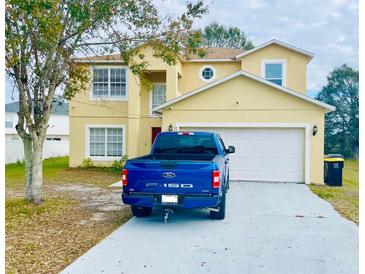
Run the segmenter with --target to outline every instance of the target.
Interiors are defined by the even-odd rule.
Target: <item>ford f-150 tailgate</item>
[[[215,168],[215,164],[211,161],[181,160],[176,161],[170,160],[140,160],[136,159],[128,164],[128,183],[125,187],[125,191],[132,192],[157,194],[161,193],[168,194],[201,194],[212,193],[212,172]]]

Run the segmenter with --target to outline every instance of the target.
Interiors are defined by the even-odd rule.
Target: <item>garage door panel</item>
[[[203,131],[218,132],[227,146],[232,144],[236,149],[236,153],[230,155],[230,178],[233,180],[258,181],[287,182],[304,182],[304,130],[296,128],[216,128],[184,128],[181,130]]]

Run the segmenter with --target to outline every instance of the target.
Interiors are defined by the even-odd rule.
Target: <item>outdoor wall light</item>
[[[168,128],[168,131],[171,131],[169,132],[173,131],[173,127],[171,123]]]
[[[314,137],[316,135],[318,131],[318,129],[317,125],[314,125],[312,133]]]

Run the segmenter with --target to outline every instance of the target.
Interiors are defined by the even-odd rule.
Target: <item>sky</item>
[[[345,63],[358,70],[358,1],[350,0],[239,0],[216,0],[211,2],[208,14],[195,23],[195,27],[203,27],[214,21],[229,26],[236,26],[244,30],[249,39],[258,45],[274,38],[314,53],[314,57],[308,66],[308,80],[307,85],[308,95],[314,96],[326,83],[327,75],[335,68]],[[185,1],[167,0],[163,2],[163,6],[171,11],[183,12]]]
[[[238,0],[216,0],[209,3],[209,13],[195,22],[195,27],[201,28],[214,21],[229,26],[236,26],[244,30],[247,36],[257,45],[275,38],[314,53],[314,57],[308,66],[308,80],[307,85],[308,95],[315,96],[326,83],[326,77],[333,69],[345,63],[358,70],[358,1],[350,0]],[[178,15],[184,11],[186,0],[158,0],[158,6],[166,12],[174,13]],[[12,88],[7,81],[6,94],[6,102],[12,102],[11,95]]]

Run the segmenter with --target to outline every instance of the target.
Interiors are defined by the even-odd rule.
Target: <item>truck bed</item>
[[[150,154],[148,155],[143,156],[133,159],[137,161],[140,160],[175,160],[200,161],[213,161],[213,159],[217,156],[213,154]]]

